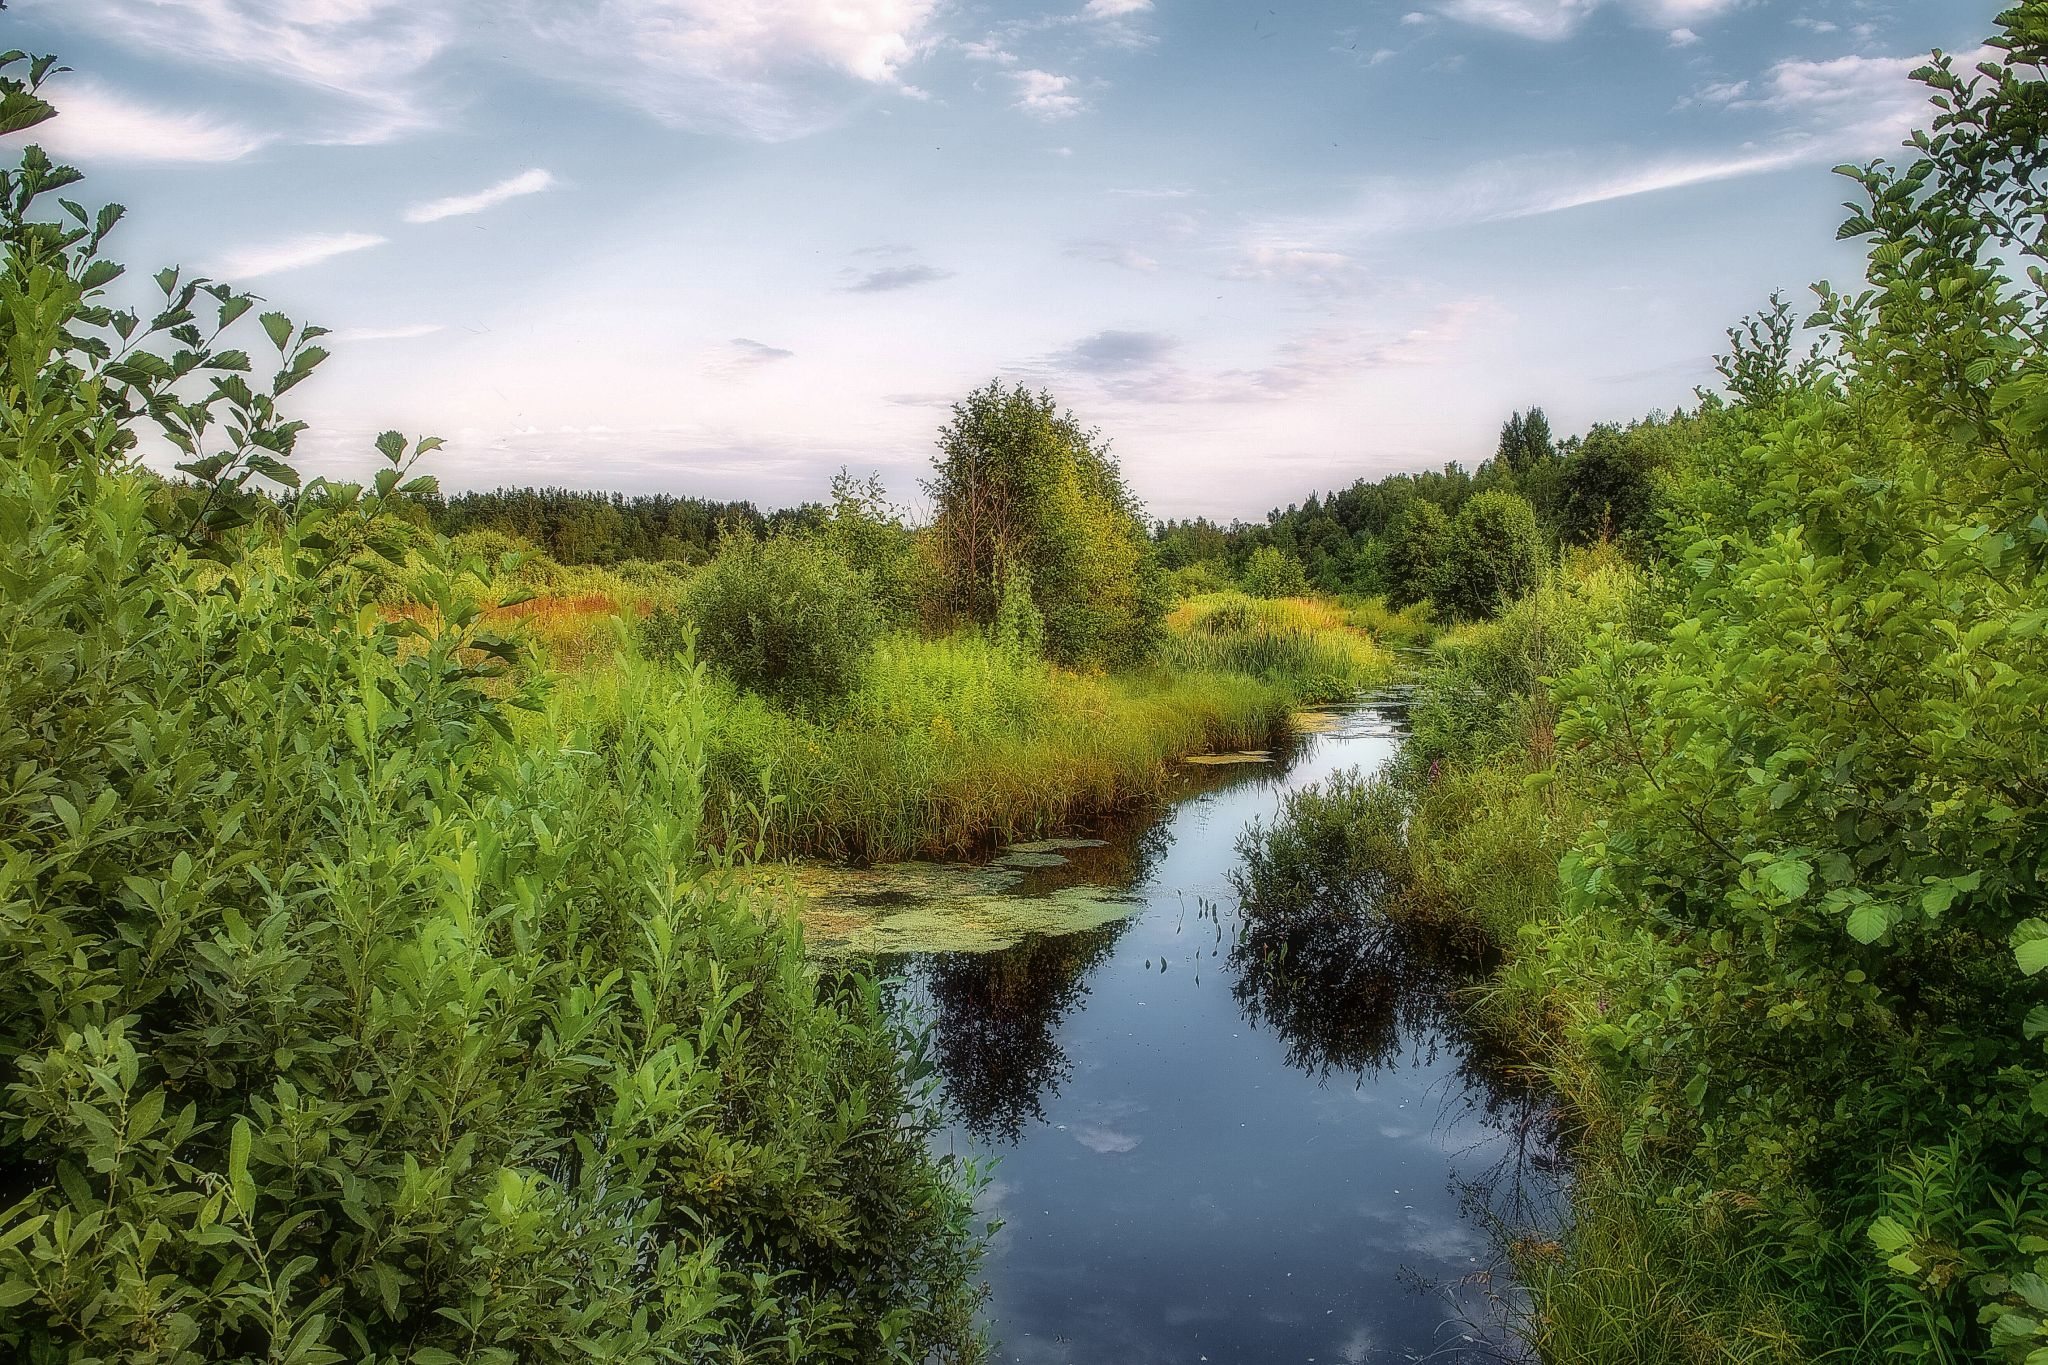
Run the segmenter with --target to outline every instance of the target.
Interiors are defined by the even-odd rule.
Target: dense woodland
[[[1467,1000],[1472,1023],[1555,1091],[1576,1169],[1563,1222],[1499,1232],[1529,1295],[1520,1335],[1552,1362],[2048,1361],[2048,277],[2048,2],[2013,8],[1983,67],[1931,60],[1926,128],[1898,161],[1843,169],[1866,279],[1733,327],[1716,388],[1681,411],[1559,438],[1538,408],[1515,413],[1473,467],[1363,481],[1247,525],[1149,522],[1104,439],[1047,395],[995,382],[962,398],[938,434],[923,525],[847,474],[816,505],[768,516],[747,505],[528,490],[440,497],[429,440],[379,439],[385,467],[364,486],[301,477],[284,397],[319,367],[324,333],[176,269],[134,281],[104,251],[122,215],[63,198],[80,178],[30,145],[0,183],[0,776],[0,1352],[26,1361],[978,1360],[979,1171],[926,1145],[941,1123],[922,1055],[867,978],[810,964],[798,914],[750,865],[782,853],[882,861],[1064,831],[1161,795],[1176,757],[1284,740],[1292,709],[1398,677],[1393,645],[1426,643],[1409,736],[1392,771],[1310,792],[1247,851],[1246,913],[1329,927],[1317,959],[1373,950],[1403,922],[1453,926],[1486,942],[1500,966]],[[56,115],[38,92],[50,63],[11,55],[0,68],[0,128],[20,133]],[[176,480],[139,467],[144,432],[179,449]]]

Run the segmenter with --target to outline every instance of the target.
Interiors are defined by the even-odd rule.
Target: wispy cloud
[[[236,160],[265,145],[272,138],[234,122],[203,113],[169,109],[144,103],[94,82],[69,80],[53,85],[49,94],[59,111],[57,119],[30,130],[25,140],[39,142],[55,156],[87,162],[226,162]]]
[[[1262,241],[1246,245],[1239,261],[1226,272],[1229,278],[1248,280],[1280,280],[1320,293],[1353,291],[1365,283],[1365,271],[1358,261],[1345,252],[1301,243]]]
[[[953,272],[922,263],[899,266],[883,267],[868,272],[844,288],[846,292],[873,293],[894,291],[951,278]]]
[[[1082,112],[1086,106],[1084,99],[1074,92],[1075,83],[1072,77],[1036,69],[1029,69],[1014,73],[1013,77],[1016,87],[1016,106],[1046,120],[1064,119]]]
[[[1095,261],[1142,273],[1151,273],[1159,268],[1159,262],[1132,245],[1101,239],[1086,239],[1068,243],[1063,253],[1071,258]]]
[[[1665,30],[1675,39],[1677,32],[1693,33],[1690,25],[1707,22],[1739,6],[1745,0],[1438,0],[1436,12],[1447,18],[1533,40],[1554,41],[1572,37],[1592,14],[1612,4],[1640,23]],[[1403,22],[1413,22],[1418,16],[1412,12]]]
[[[143,5],[124,0],[67,0],[63,17],[155,59],[170,58],[204,67],[234,69],[303,88],[320,102],[303,127],[292,131],[290,140],[355,144],[381,142],[434,125],[441,117],[422,74],[457,38],[462,10],[459,0],[323,0],[284,6],[272,0],[155,0]]]
[[[481,212],[515,198],[543,192],[556,185],[555,177],[546,169],[531,169],[498,182],[480,191],[423,202],[407,208],[403,215],[406,222],[420,224]]]
[[[337,257],[382,245],[388,240],[381,235],[351,232],[306,234],[275,243],[247,246],[231,252],[212,273],[231,281],[247,280],[312,266]]]
[[[1122,330],[1105,330],[1079,340],[1051,358],[1058,368],[1081,373],[1100,374],[1119,373],[1156,366],[1171,356],[1179,344],[1176,339],[1160,333]]]
[[[332,340],[341,343],[362,343],[397,340],[407,340],[436,334],[446,330],[445,325],[437,323],[416,323],[381,327],[370,326],[338,329],[332,334]]]
[[[940,0],[787,0],[740,4],[727,0],[618,0],[596,7],[560,5],[559,0],[512,0],[510,10],[539,41],[532,57],[536,71],[571,81],[604,98],[619,100],[670,126],[778,141],[804,136],[840,121],[862,87],[890,89],[915,96],[923,93],[906,83],[903,72],[939,41],[933,27]]]
[[[716,353],[707,367],[715,374],[736,376],[794,358],[795,351],[778,347],[747,337],[735,337]]]
[[[264,0],[65,0],[63,18],[151,56],[234,70],[298,87],[327,106],[301,140],[357,143],[387,141],[446,122],[464,98],[446,59],[470,52],[512,56],[536,76],[573,85],[673,126],[773,140],[797,137],[836,123],[870,86],[917,94],[902,72],[934,44],[933,22],[941,0],[773,0],[738,5],[727,0],[622,0],[572,5],[542,0],[308,0],[290,5]]]

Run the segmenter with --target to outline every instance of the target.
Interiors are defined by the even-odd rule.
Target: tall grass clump
[[[1391,678],[1396,670],[1390,655],[1368,635],[1353,627],[1340,607],[1309,598],[1259,598],[1236,592],[1205,594],[1182,603],[1168,617],[1168,636],[1159,661],[1167,670],[1191,673],[1241,673],[1287,685],[1304,702],[1341,700]]]
[[[193,317],[235,338],[253,298],[166,270],[154,315],[123,312],[102,293],[122,274],[99,251],[119,213],[33,219],[38,192],[77,179],[30,147],[0,193],[0,696],[0,1356],[12,1361],[616,1362],[973,1359],[976,1241],[964,1172],[926,1148],[934,1120],[871,984],[824,985],[806,965],[797,929],[746,901],[706,836],[702,774],[712,721],[700,673],[627,669],[602,726],[565,714],[500,668],[515,651],[493,628],[477,577],[435,540],[385,534],[432,485],[413,469],[434,443],[379,438],[385,465],[367,487],[302,481],[288,462],[298,430],[276,401],[318,366],[317,331],[265,313],[245,341],[280,367],[262,389],[241,378],[248,354],[208,343]],[[345,558],[367,551],[406,568],[413,614],[383,612]],[[183,452],[187,484],[166,486],[130,461],[150,420]],[[0,61],[10,120],[49,116],[33,89],[50,64]]]
[[[767,852],[870,860],[965,853],[989,842],[1074,832],[1105,815],[1160,798],[1174,782],[1173,760],[1213,748],[1265,747],[1284,737],[1291,694],[1243,674],[1085,674],[1067,670],[971,631],[933,641],[905,635],[889,636],[873,650],[860,687],[826,715],[794,710],[723,682],[714,689],[706,778],[727,840],[765,839]],[[579,704],[603,713],[615,707],[613,679],[595,672],[571,683]]]

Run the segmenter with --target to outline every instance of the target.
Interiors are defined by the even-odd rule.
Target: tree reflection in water
[[[924,989],[931,1036],[930,1054],[958,1120],[979,1139],[1015,1145],[1028,1124],[1043,1120],[1045,1105],[1072,1075],[1074,1063],[1057,1040],[1060,1024],[1089,994],[1087,977],[1111,952],[1130,924],[1127,920],[1076,933],[1032,938],[994,953],[935,955],[922,959],[917,976]],[[1152,817],[1107,830],[1098,846],[1070,849],[1063,865],[1034,870],[1015,890],[1019,895],[1043,895],[1072,884],[1139,889],[1171,840],[1165,825]]]
[[[1088,993],[1085,976],[1109,952],[1127,925],[1120,923],[1081,933],[1031,939],[999,953],[946,955],[928,961],[923,975],[933,1012],[932,1056],[959,1119],[978,1138],[1015,1144],[1027,1124],[1044,1118],[1044,1103],[1072,1075],[1073,1063],[1056,1039],[1059,1023]]]

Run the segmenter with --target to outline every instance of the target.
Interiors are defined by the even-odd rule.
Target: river
[[[1519,1304],[1492,1233],[1501,1218],[1523,1225],[1557,1194],[1547,1107],[1461,1032],[1450,995],[1485,966],[1470,953],[1377,923],[1282,938],[1240,924],[1232,879],[1239,835],[1274,812],[1283,794],[1345,768],[1374,769],[1399,745],[1399,704],[1384,702],[1325,714],[1325,726],[1270,762],[1191,770],[1193,791],[1152,817],[1088,845],[1026,845],[1006,857],[994,896],[1113,908],[1074,932],[1037,931],[995,951],[916,952],[887,959],[901,975],[900,999],[932,1028],[931,1052],[956,1122],[940,1140],[954,1151],[997,1161],[981,1207],[1001,1223],[987,1265],[996,1360],[1031,1365],[1148,1365],[1152,1362],[1355,1362],[1514,1359],[1504,1322]],[[893,883],[868,902],[894,908],[914,900]]]

